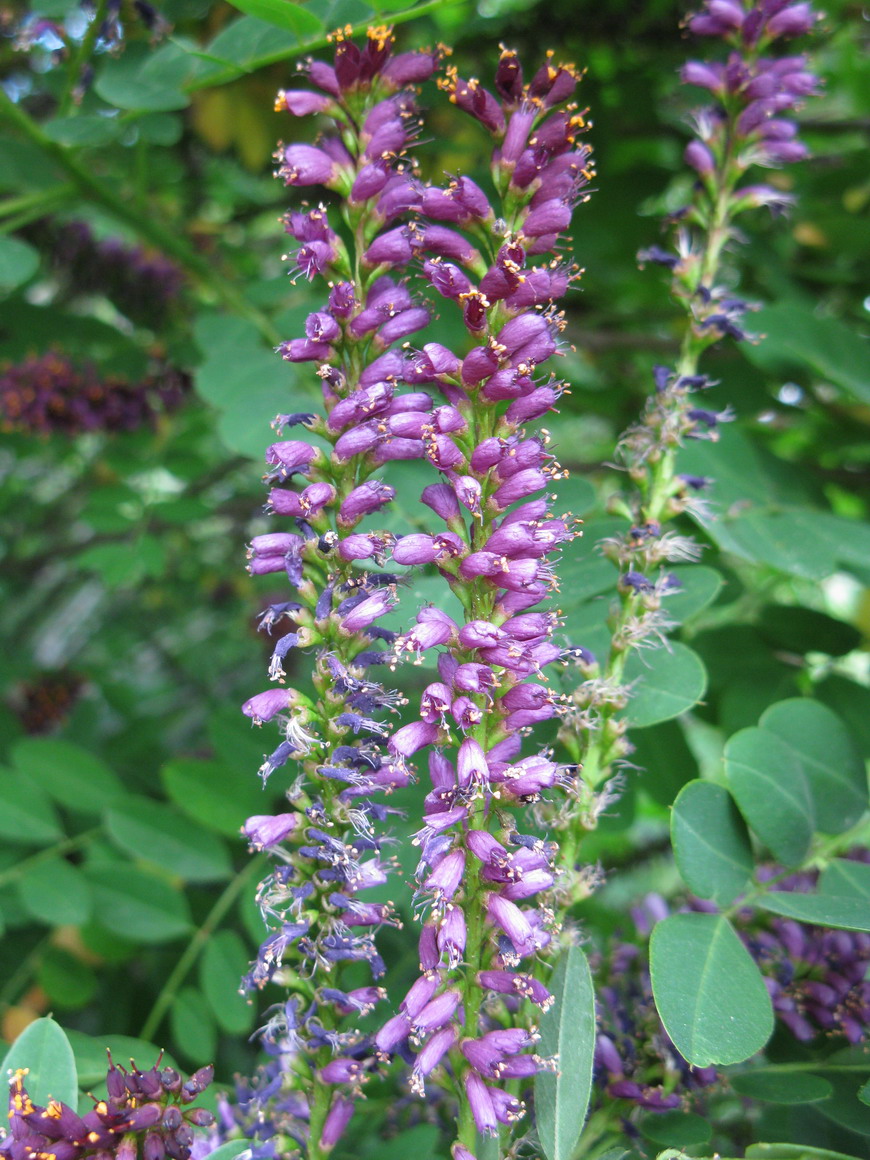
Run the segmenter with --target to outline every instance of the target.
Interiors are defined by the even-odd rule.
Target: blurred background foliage
[[[220,1080],[253,1066],[257,1012],[235,993],[261,930],[252,897],[257,872],[237,831],[248,814],[270,812],[284,787],[261,788],[255,773],[268,744],[237,711],[241,701],[263,686],[267,649],[254,619],[275,583],[245,576],[243,544],[264,528],[259,463],[276,411],[303,409],[315,394],[311,371],[281,363],[269,347],[297,335],[316,300],[286,273],[279,218],[292,202],[269,172],[275,142],[298,128],[270,110],[275,90],[291,81],[296,62],[338,24],[396,19],[402,47],[447,41],[461,74],[489,75],[501,42],[516,46],[532,64],[550,47],[588,69],[581,98],[590,106],[598,174],[592,199],[577,212],[572,256],[588,272],[567,306],[572,349],[561,372],[572,382],[551,435],[560,460],[573,470],[564,501],[587,520],[585,536],[570,549],[561,596],[568,636],[594,650],[606,641],[605,613],[616,575],[593,547],[613,527],[606,505],[620,478],[608,467],[618,434],[635,419],[651,386],[651,365],[673,358],[681,322],[656,268],[638,269],[637,250],[662,241],[661,216],[681,205],[689,181],[681,161],[694,94],[679,88],[682,7],[667,0],[487,0],[426,3],[410,14],[391,1],[313,0],[291,12],[296,28],[277,28],[220,1],[165,0],[158,13],[123,0],[113,35],[97,42],[76,0],[45,0],[0,8],[0,295],[0,508],[2,516],[0,755],[0,1029],[7,1040],[49,1009],[61,1017],[82,1060],[123,1036],[159,1044],[187,1068],[215,1059]],[[702,531],[708,550],[690,585],[677,636],[702,658],[707,674],[679,721],[651,713],[633,735],[644,778],[631,778],[622,802],[589,840],[588,856],[624,872],[582,917],[606,933],[638,893],[675,884],[667,849],[668,807],[686,780],[716,770],[725,741],[780,698],[813,695],[835,709],[870,755],[870,529],[870,364],[864,339],[870,317],[870,26],[866,9],[851,0],[830,0],[816,56],[827,91],[802,114],[813,160],[773,179],[798,199],[788,222],[752,216],[732,276],[761,308],[751,326],[765,341],[715,349],[705,368],[717,381],[715,406],[732,405],[738,417],[719,441],[687,448],[683,470],[714,477],[717,520]],[[475,130],[440,103],[420,153],[428,175],[477,171],[481,149]],[[802,1127],[816,1143],[855,1148],[856,1126]],[[437,590],[424,574],[406,588],[397,622]],[[426,517],[410,498],[392,518],[397,532]],[[400,497],[420,492],[411,464]]]

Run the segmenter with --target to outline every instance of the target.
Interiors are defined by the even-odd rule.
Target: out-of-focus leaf
[[[838,674],[832,674],[815,686],[814,691],[816,698],[836,712],[849,728],[850,732],[858,744],[865,759],[870,759],[870,689]]]
[[[88,883],[79,869],[61,857],[54,857],[32,863],[23,873],[17,884],[18,897],[28,914],[49,925],[81,925],[89,919],[93,906],[92,894]]]
[[[712,1125],[700,1115],[682,1110],[673,1110],[649,1115],[640,1124],[641,1133],[654,1143],[659,1145],[682,1148],[706,1143],[712,1136]]]
[[[636,731],[631,738],[634,749],[631,762],[638,767],[637,785],[658,803],[665,806],[670,806],[682,787],[699,775],[698,763],[687,743],[681,725],[673,720]]]
[[[698,655],[687,646],[679,642],[670,642],[665,646],[641,653],[634,652],[626,666],[626,680],[634,685],[626,716],[630,727],[641,728],[677,717],[699,702],[706,689],[706,671]]]
[[[851,1131],[870,1138],[870,1107],[860,1099],[859,1093],[866,1079],[867,1071],[866,1066],[862,1073],[838,1071],[835,1066],[826,1072],[822,1067],[818,1068],[832,1084],[833,1092],[829,1098],[818,1104],[818,1111],[827,1119]],[[826,1061],[834,1065],[834,1059]]]
[[[42,149],[26,141],[0,133],[0,154],[3,158],[3,164],[0,168],[0,189],[17,191],[47,190],[62,180],[61,174]]]
[[[406,1160],[410,1156],[416,1160],[434,1160],[439,1140],[439,1132],[433,1124],[418,1124],[390,1139],[379,1141],[376,1154],[377,1160]]]
[[[181,937],[189,932],[191,924],[189,910],[185,897],[162,877],[139,868],[120,864],[111,868],[101,865],[89,865],[84,869],[92,887],[95,900],[95,916],[102,926],[135,942],[160,943]]]
[[[129,543],[105,543],[91,546],[78,553],[75,562],[83,569],[96,572],[108,587],[117,588],[133,587],[141,581],[146,572],[144,562],[137,552],[135,546]]]
[[[839,387],[855,399],[870,403],[870,377],[865,373],[870,357],[870,345],[852,329],[837,319],[820,317],[812,310],[792,302],[766,306],[753,317],[753,329],[765,336],[759,344],[746,344],[746,356],[764,369],[789,369],[810,367],[822,379]]]
[[[867,777],[863,762],[845,726],[836,714],[826,706],[808,698],[796,698],[779,702],[766,711],[760,722],[762,729],[776,735],[791,752],[799,764],[810,790],[818,828],[827,833],[839,833],[855,825],[866,809],[868,800]]]
[[[725,770],[731,790],[746,821],[777,859],[788,865],[798,865],[807,853],[815,828],[815,814],[807,780],[792,750],[776,735],[764,729],[751,728],[740,731],[730,738],[725,749]]]
[[[167,793],[172,801],[191,818],[223,835],[239,838],[241,826],[249,816],[268,812],[270,800],[256,777],[256,767],[249,768],[190,758],[179,758],[170,762],[161,769],[161,777]]]
[[[317,35],[323,32],[324,26],[319,17],[305,8],[288,0],[229,0],[232,5],[244,13],[276,27],[291,32],[296,36]]]
[[[237,932],[232,930],[223,930],[212,936],[207,943],[200,961],[200,986],[221,1028],[230,1035],[241,1035],[250,1032],[255,1012],[253,1007],[239,991],[240,980],[247,971],[250,957],[249,950]]]
[[[737,1092],[750,1098],[776,1104],[789,1105],[815,1102],[827,1098],[833,1090],[831,1084],[821,1076],[802,1071],[797,1071],[787,1068],[757,1068],[729,1077],[730,1086]]]
[[[0,236],[0,293],[4,293],[27,282],[39,269],[40,259],[39,252],[27,243],[12,237]]]
[[[56,811],[42,789],[29,778],[16,771],[0,770],[0,835],[8,841],[28,845],[46,845],[59,840],[64,836]]]
[[[105,808],[121,799],[125,791],[117,775],[101,760],[80,746],[68,741],[58,739],[29,737],[18,741],[12,752],[12,762],[62,806],[76,813],[99,815]]]
[[[90,966],[61,947],[50,946],[41,954],[37,975],[38,982],[48,996],[51,1003],[61,1008],[76,1010],[82,1008],[93,999],[97,991],[98,983],[96,974]]]
[[[218,837],[176,813],[172,807],[143,797],[131,797],[106,813],[106,825],[109,835],[120,848],[135,857],[149,861],[188,881],[195,882],[218,881],[230,875],[231,865],[226,848]]]
[[[100,146],[105,145],[116,139],[124,131],[124,126],[118,119],[94,114],[80,114],[74,117],[62,117],[52,119],[44,123],[42,127],[47,136],[57,143],[70,147],[85,146]]]
[[[614,564],[603,556],[597,546],[601,540],[624,532],[628,526],[624,520],[614,519],[592,520],[585,526],[582,538],[575,540],[565,548],[560,569],[560,607],[569,612],[588,601],[603,594],[615,595],[619,572]],[[606,596],[602,602],[605,615],[609,600]]]
[[[235,1160],[235,1158],[248,1149],[249,1145],[245,1139],[238,1139],[223,1144],[208,1154],[208,1160]],[[418,1152],[414,1152],[415,1157],[418,1156]]]
[[[685,786],[675,801],[671,818],[671,835],[677,867],[690,890],[701,897],[711,899],[721,906],[726,907],[748,886],[754,867],[750,838],[745,824],[730,794],[722,787],[711,782],[696,780]]]
[[[854,626],[816,610],[799,606],[777,605],[766,605],[759,614],[757,625],[759,633],[777,647],[799,654],[816,651],[832,656],[842,656],[858,647],[861,642],[861,634]]]
[[[701,565],[677,565],[669,571],[680,581],[682,587],[667,595],[665,606],[668,616],[682,623],[689,620],[711,604],[717,597],[723,586],[723,576],[713,568]]]
[[[234,452],[261,460],[267,447],[276,438],[269,425],[273,417],[282,411],[303,410],[315,400],[314,392],[302,384],[297,369],[266,348],[253,326],[242,319],[205,314],[199,318],[195,328],[196,342],[206,356],[194,379],[197,392],[220,411],[218,426],[223,442]]]
[[[179,992],[174,1001],[170,1010],[170,1022],[174,1042],[178,1044],[179,1050],[197,1066],[211,1062],[216,1054],[217,1040],[217,1029],[212,1011],[201,993],[193,987],[186,987]]]
[[[761,973],[725,916],[694,913],[672,915],[654,926],[650,947],[651,977],[656,1005],[668,1034],[684,1057],[697,1067],[741,1062],[763,1048],[773,1029],[773,1009]]]
[[[746,1160],[860,1160],[860,1158],[847,1154],[809,1145],[761,1142],[749,1145],[746,1151]]]
[[[190,55],[171,43],[154,52],[138,41],[126,44],[124,53],[118,57],[103,57],[94,84],[94,90],[103,100],[119,109],[135,111],[170,111],[185,108],[189,103],[189,97],[180,88],[191,69]]]
[[[731,515],[724,515],[707,529],[723,550],[753,562],[767,565],[778,571],[810,580],[822,580],[835,570],[838,555],[833,548],[821,541],[815,531],[813,513],[800,507],[748,507]]]
[[[51,1098],[76,1108],[78,1096],[78,1082],[75,1058],[68,1038],[59,1025],[49,1016],[34,1021],[22,1032],[11,1046],[0,1066],[0,1073],[7,1076],[19,1069],[27,1069],[26,1088],[33,1103],[45,1107]]]

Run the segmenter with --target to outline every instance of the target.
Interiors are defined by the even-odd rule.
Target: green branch
[[[51,139],[29,115],[0,88],[0,114],[18,128],[27,138],[64,170],[77,190],[86,198],[103,207],[117,220],[129,226],[135,233],[178,262],[199,285],[209,291],[230,310],[251,322],[270,345],[276,345],[281,337],[269,318],[251,303],[204,258],[195,251],[182,233],[157,221],[151,213],[150,207],[137,198],[130,198],[116,192],[67,148]]]
[[[142,1027],[140,1038],[150,1042],[156,1033],[162,1020],[176,996],[179,989],[212,935],[228,911],[249,881],[261,867],[265,859],[263,855],[252,859],[249,863],[231,882],[219,897],[204,921],[198,929],[167,979]]]

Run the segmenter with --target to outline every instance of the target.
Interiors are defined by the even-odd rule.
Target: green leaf
[[[750,507],[732,515],[724,515],[706,528],[722,549],[750,561],[768,565],[777,571],[811,580],[823,580],[836,569],[837,554],[832,547],[820,540],[814,525],[814,513],[804,508],[768,505],[764,507]]]
[[[96,975],[90,966],[61,947],[49,946],[44,951],[40,958],[37,974],[37,981],[49,997],[51,1003],[66,1009],[79,1009],[87,1005],[96,995],[98,984]]]
[[[408,1160],[409,1156],[416,1160],[433,1160],[436,1154],[439,1137],[438,1129],[432,1124],[418,1124],[388,1140],[379,1140],[374,1156],[379,1160]]]
[[[32,863],[25,869],[17,884],[18,898],[28,914],[49,925],[70,925],[77,926],[87,922],[91,915],[93,901],[90,886],[79,868],[59,856]]]
[[[861,1102],[869,1106],[870,1106],[870,1081],[866,1082],[858,1092],[858,1097]]]
[[[173,1040],[183,1054],[198,1066],[211,1062],[215,1057],[217,1046],[217,1030],[213,1013],[201,993],[193,987],[186,987],[179,992],[174,1001],[170,1010],[170,1023]]]
[[[69,741],[33,737],[21,739],[14,747],[11,755],[13,763],[61,805],[76,813],[100,815],[105,808],[121,799],[125,792],[120,779],[105,763],[83,748]]]
[[[191,56],[178,46],[168,43],[155,53],[146,45],[136,42],[126,44],[124,54],[119,57],[103,57],[94,84],[94,90],[103,100],[119,109],[135,111],[164,112],[185,108],[191,99],[180,89],[192,66]]]
[[[696,780],[685,786],[675,801],[671,818],[671,835],[677,867],[690,890],[700,897],[711,899],[721,906],[728,906],[746,888],[754,869],[751,845],[747,828],[731,796],[726,789],[711,782]]]
[[[678,1050],[689,1062],[698,1067],[742,1062],[763,1048],[773,1030],[773,1009],[760,970],[725,917],[699,913],[673,914],[653,927],[650,946],[651,978],[656,1005],[665,1027]]]
[[[111,1052],[114,1059],[126,1067],[132,1059],[143,1070],[150,1068],[156,1061],[161,1052],[160,1048],[147,1041],[126,1036],[114,1035],[92,1037],[80,1031],[69,1031],[69,1037],[78,1070],[79,1082],[82,1088],[88,1090],[98,1087],[107,1075],[107,1050]],[[165,1066],[177,1067],[176,1060],[170,1055],[164,1052],[162,1061]]]
[[[125,543],[104,543],[85,548],[75,556],[75,562],[79,568],[97,573],[109,588],[130,588],[138,584],[146,574],[145,562],[138,553],[133,542]]]
[[[101,864],[86,866],[85,872],[92,886],[95,898],[95,916],[104,927],[138,943],[159,943],[173,940],[187,934],[192,926],[186,898],[162,877],[139,868],[122,865],[107,867]]]
[[[769,1143],[764,1142],[752,1144],[748,1147],[745,1153],[747,1160],[861,1160],[851,1155],[814,1146],[785,1143]]]
[[[38,251],[29,244],[12,237],[0,236],[0,293],[5,293],[29,281],[39,268],[40,258]]]
[[[567,511],[571,516],[581,516],[595,505],[597,498],[597,493],[592,481],[573,471],[567,478],[557,482],[554,488],[554,493],[557,498],[555,502],[559,512]],[[584,534],[582,543],[587,538]]]
[[[853,1132],[870,1138],[870,1107],[860,1099],[859,1094],[866,1080],[867,1066],[865,1056],[862,1074],[849,1074],[831,1070],[823,1073],[831,1082],[833,1089],[832,1095],[826,1100],[819,1103],[818,1110],[825,1118]],[[823,1070],[823,1063],[819,1070]]]
[[[233,1160],[243,1152],[247,1151],[250,1146],[248,1139],[236,1139],[223,1144],[208,1154],[208,1160]],[[425,1160],[415,1152],[415,1160]]]
[[[300,37],[308,35],[318,35],[323,33],[324,25],[320,18],[300,5],[293,3],[288,0],[230,0],[231,4],[242,12],[283,30],[289,31]]]
[[[778,860],[790,866],[799,864],[807,853],[815,827],[815,814],[807,780],[793,752],[779,737],[765,729],[749,728],[740,731],[729,739],[724,752],[725,770],[731,790],[746,821]]]
[[[809,1145],[805,1145],[786,1143],[771,1143],[762,1142],[749,1145],[745,1154],[747,1160],[859,1160],[861,1159],[847,1154]]]
[[[535,1076],[535,1102],[539,1142],[548,1160],[570,1160],[585,1121],[591,1090],[595,1034],[595,1008],[592,978],[585,954],[579,947],[570,947],[563,953],[549,984],[555,1001],[540,1019],[540,1053],[545,1056],[559,1055],[558,1073],[540,1072]]]
[[[661,805],[670,806],[682,787],[699,775],[698,763],[687,743],[682,727],[674,720],[637,731],[631,736],[634,749],[631,762],[640,769],[638,786]]]
[[[673,1110],[654,1114],[646,1117],[640,1124],[640,1130],[645,1137],[658,1145],[682,1148],[705,1143],[712,1137],[712,1127],[702,1116],[683,1110]]]
[[[695,564],[691,565],[677,565],[669,570],[681,583],[682,587],[668,594],[665,605],[668,616],[682,623],[689,620],[711,604],[715,600],[722,588],[724,581],[721,573],[710,567]]]
[[[819,891],[826,894],[852,898],[870,903],[870,865],[850,859],[834,859],[821,873],[819,881]]]
[[[26,845],[47,845],[61,840],[64,836],[56,811],[39,786],[19,772],[0,770],[0,835],[11,842]]]
[[[109,835],[119,847],[134,857],[148,861],[188,881],[195,882],[210,882],[228,878],[232,868],[227,850],[221,839],[176,813],[168,804],[137,796],[126,799],[123,803],[107,812],[105,821]]]
[[[143,114],[136,119],[135,126],[142,140],[161,146],[172,146],[180,140],[184,127],[181,117],[170,113],[155,112]]]
[[[815,686],[814,693],[819,700],[835,711],[847,726],[865,759],[870,759],[870,689],[838,674],[832,674]]]
[[[270,800],[256,776],[256,769],[261,761],[266,746],[265,739],[257,758],[257,765],[246,769],[244,765],[236,766],[191,758],[180,758],[166,764],[161,770],[161,779],[170,799],[189,816],[221,834],[240,839],[240,827],[249,816],[268,812]]]
[[[861,642],[861,633],[852,625],[811,608],[787,605],[766,605],[759,614],[757,624],[758,632],[774,646],[801,655],[811,652],[821,652],[831,656],[842,656],[859,647]]]
[[[253,326],[242,319],[211,314],[199,316],[195,328],[195,339],[206,358],[195,375],[195,388],[200,396],[220,410],[218,428],[225,445],[235,452],[261,461],[266,447],[275,437],[270,427],[271,419],[278,413],[293,408],[303,410],[315,397],[292,364],[285,362],[267,348]]]
[[[6,1075],[19,1069],[28,1069],[25,1085],[32,1102],[45,1107],[51,1098],[62,1102],[75,1109],[78,1101],[78,1081],[75,1060],[70,1042],[60,1026],[49,1016],[36,1020],[27,1026],[10,1047],[0,1067],[0,1074]]]
[[[808,698],[793,698],[774,705],[763,714],[760,723],[763,729],[776,735],[791,752],[798,763],[809,787],[814,806],[816,824],[824,833],[839,833],[855,825],[866,809],[868,800],[867,777],[863,761],[846,727],[837,715],[825,705]]]
[[[124,126],[117,117],[111,117],[95,114],[79,114],[75,116],[55,118],[43,123],[42,129],[50,139],[58,143],[69,147],[90,146],[102,146],[114,141],[124,131]]]
[[[756,1068],[740,1074],[729,1076],[729,1085],[741,1095],[766,1102],[784,1105],[811,1103],[827,1098],[833,1090],[831,1084],[821,1076],[787,1068]]]
[[[678,642],[669,642],[667,646],[631,655],[626,666],[626,680],[634,684],[626,716],[630,727],[641,728],[677,717],[699,702],[705,693],[707,684],[706,671],[699,657],[687,646]]]
[[[810,924],[857,931],[870,931],[870,908],[865,900],[849,897],[830,895],[820,892],[813,894],[803,894],[781,891],[773,891],[758,899],[756,904],[765,910]]]
[[[870,361],[870,347],[855,330],[836,318],[821,317],[813,310],[793,302],[767,306],[753,317],[753,329],[765,337],[758,345],[747,344],[747,357],[762,368],[780,371],[792,368],[804,369],[808,366],[824,380],[838,386],[852,397],[864,402],[870,402],[870,378],[860,370]]]
[[[212,936],[207,943],[200,961],[199,977],[201,990],[208,1001],[220,1027],[229,1034],[238,1036],[250,1031],[255,1013],[253,1005],[239,992],[240,979],[247,972],[250,955],[240,935],[234,930],[223,930]]]

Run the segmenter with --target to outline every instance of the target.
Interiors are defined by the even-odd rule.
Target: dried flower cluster
[[[49,353],[7,367],[0,372],[0,429],[34,434],[130,431],[153,422],[162,411],[171,410],[180,405],[189,387],[189,378],[185,373],[169,367],[135,384],[119,376],[103,376],[91,365],[78,366],[63,354]]]

